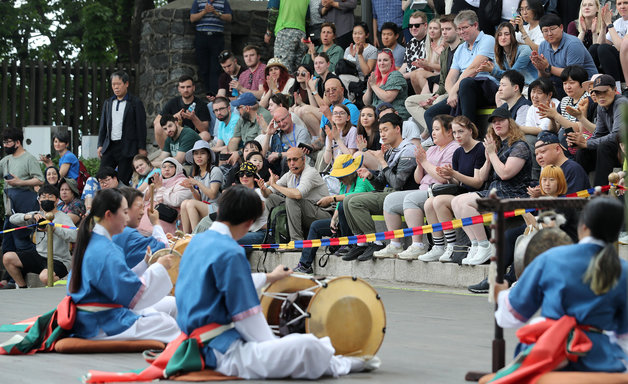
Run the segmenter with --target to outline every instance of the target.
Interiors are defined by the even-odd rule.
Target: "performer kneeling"
[[[182,331],[188,335],[200,328],[211,324],[222,325],[223,331],[206,343],[201,352],[206,366],[228,376],[235,376],[250,379],[290,377],[294,378],[315,379],[324,375],[340,376],[352,372],[378,368],[379,359],[335,356],[330,340],[326,337],[320,339],[311,334],[293,334],[280,338],[275,337],[262,313],[255,285],[250,272],[250,267],[243,248],[235,242],[247,233],[251,225],[263,212],[260,199],[254,191],[243,186],[234,186],[224,191],[218,201],[218,218],[208,231],[196,235],[190,242],[181,261],[175,295],[178,309],[177,321]],[[280,277],[277,271],[267,277],[273,279]],[[289,269],[283,276],[291,274]]]
[[[599,196],[587,204],[581,214],[578,229],[579,244],[555,247],[537,257],[526,267],[517,284],[507,291],[505,284],[496,284],[495,289],[498,305],[495,317],[501,327],[513,328],[522,326],[540,308],[545,321],[528,325],[519,330],[517,334],[522,342],[536,345],[522,354],[516,361],[523,361],[519,370],[529,373],[499,371],[496,382],[511,382],[509,378],[521,383],[525,377],[535,376],[562,366],[564,359],[568,358],[565,370],[578,371],[625,372],[628,357],[619,345],[626,345],[628,340],[627,281],[628,263],[618,257],[615,246],[623,220],[623,205],[614,199]],[[553,356],[554,360],[539,367],[540,356]],[[540,354],[534,354],[537,347],[546,352]]]
[[[181,333],[174,318],[151,307],[165,297],[173,287],[167,271],[173,261],[171,256],[162,257],[138,277],[128,266],[122,249],[111,240],[112,236],[122,232],[128,220],[128,203],[119,191],[112,189],[106,189],[98,192],[93,201],[91,212],[83,221],[78,231],[77,239],[68,286],[68,292],[78,309],[71,336],[99,340],[130,340],[149,339],[170,342]]]

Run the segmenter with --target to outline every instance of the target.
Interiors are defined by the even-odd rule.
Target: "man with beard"
[[[215,128],[212,150],[217,153],[227,152],[228,148],[227,145],[233,136],[236,124],[237,124],[240,118],[240,114],[232,114],[229,100],[225,97],[220,96],[215,99],[212,107],[215,116],[218,121]]]
[[[234,129],[233,137],[229,140],[228,147],[228,151],[232,153],[229,161],[232,165],[243,159],[241,151],[243,144],[255,139],[260,133],[261,129],[259,125],[257,116],[261,115],[265,121],[270,121],[272,117],[269,111],[260,106],[254,94],[250,92],[242,93],[239,98],[231,103],[232,107],[236,108],[240,115],[240,117]]]
[[[266,66],[261,60],[260,48],[254,45],[246,45],[243,50],[243,58],[247,69],[240,74],[238,79],[231,81],[230,86],[232,89],[234,88],[241,94],[248,92],[253,93],[257,99],[261,99],[264,92],[260,87],[265,81],[265,70]]]
[[[211,140],[211,135],[209,131],[210,115],[207,107],[207,103],[200,98],[195,96],[195,86],[193,78],[187,75],[183,75],[178,80],[178,84],[177,89],[180,95],[169,100],[163,107],[161,114],[157,115],[153,123],[155,134],[155,142],[161,148],[163,146],[167,136],[160,122],[163,115],[172,115],[182,122],[181,126],[192,128],[199,134],[202,139],[207,141]],[[194,104],[194,108],[190,108]]]
[[[197,140],[201,140],[200,135],[190,128],[181,126],[176,118],[171,115],[163,115],[160,122],[167,136],[161,154],[152,162],[153,166],[157,167],[161,166],[161,161],[169,157],[173,157],[182,164],[185,162],[185,153],[193,148],[194,144]]]
[[[47,225],[39,226],[35,236],[36,248],[23,249],[5,253],[3,257],[3,264],[19,288],[26,288],[25,273],[39,273],[39,279],[46,285],[48,281],[47,258]],[[59,191],[54,185],[45,185],[40,188],[38,195],[41,210],[27,213],[16,213],[9,218],[12,225],[21,226],[34,224],[45,219],[46,213],[53,213],[55,223],[73,227],[74,223],[68,215],[56,209],[59,198]],[[71,263],[71,256],[68,243],[76,241],[77,231],[72,229],[57,227],[53,233],[54,239],[53,257],[54,261],[54,281],[67,276]]]

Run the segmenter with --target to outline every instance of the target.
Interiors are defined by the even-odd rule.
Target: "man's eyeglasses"
[[[327,93],[327,94],[336,92],[339,89],[335,87],[333,87],[325,89],[325,93]]]
[[[301,159],[303,158],[301,157],[296,157],[294,158],[286,158],[286,161],[289,162],[296,162],[300,160]]]
[[[408,24],[408,27],[411,28],[419,28],[423,25],[427,23],[415,23],[413,24]]]
[[[217,113],[228,109],[228,107],[219,107],[214,109],[213,108],[213,112],[216,114]]]
[[[471,25],[467,25],[465,26],[458,27],[455,29],[459,32],[464,32],[471,27]]]
[[[105,184],[111,181],[112,181],[113,178],[111,176],[107,176],[107,177],[102,179],[98,179],[98,182],[101,184],[105,183]]]
[[[14,141],[11,139],[6,139],[8,140],[3,140],[2,143],[3,145],[12,144]]]
[[[290,113],[287,114],[287,115],[282,118],[278,120],[276,120],[277,123],[281,123],[285,121],[290,115]]]
[[[560,28],[559,26],[552,26],[554,27],[545,28],[541,30],[542,34],[544,35],[553,34],[556,30]]]

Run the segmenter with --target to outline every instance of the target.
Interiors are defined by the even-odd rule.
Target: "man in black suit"
[[[139,98],[128,93],[129,75],[123,71],[117,71],[111,75],[111,84],[115,96],[106,100],[104,104],[99,127],[98,154],[101,159],[100,168],[107,166],[114,168],[118,166],[118,174],[122,182],[127,184],[132,176],[133,170],[132,160],[135,155],[140,154],[146,155],[146,141],[147,133],[145,109],[142,102]]]

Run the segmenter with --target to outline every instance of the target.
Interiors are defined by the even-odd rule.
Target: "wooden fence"
[[[135,67],[121,66],[113,67],[87,63],[41,62],[4,62],[0,63],[1,68],[0,79],[0,128],[13,127],[20,128],[29,125],[65,125],[73,127],[75,147],[79,144],[78,138],[84,135],[97,134],[102,104],[105,99],[113,95],[109,78],[112,73],[118,70],[125,70],[130,76],[130,92],[135,94],[138,87],[137,75],[139,71]]]

